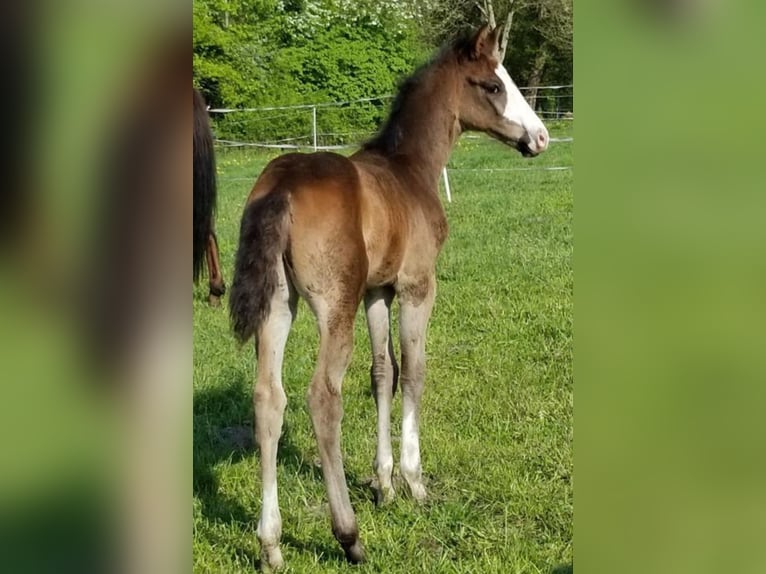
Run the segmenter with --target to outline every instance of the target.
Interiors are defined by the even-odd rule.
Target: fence
[[[388,108],[393,96],[384,95],[376,97],[355,99],[350,101],[234,109],[226,108],[209,110],[212,117],[217,144],[228,147],[253,147],[264,148],[329,150],[354,146],[373,135],[388,113]],[[536,89],[535,111],[545,120],[573,120],[573,85],[541,86]],[[533,88],[521,87],[522,93],[532,93]]]
[[[356,146],[373,135],[388,113],[388,105],[393,98],[392,94],[377,97],[363,98],[349,101],[250,108],[232,108],[210,109],[217,144],[229,148],[259,148],[287,150],[301,149],[334,150]],[[522,87],[522,93],[536,91],[535,103],[536,113],[545,121],[573,121],[573,85]],[[528,171],[533,170],[556,171],[569,170],[573,166],[549,166],[544,167],[486,168],[460,168],[466,171]],[[447,167],[442,174],[446,198],[451,203],[451,191]],[[551,143],[573,142],[573,137],[551,137]]]

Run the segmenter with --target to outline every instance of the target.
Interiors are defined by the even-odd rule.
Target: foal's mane
[[[396,155],[401,138],[406,130],[408,120],[413,122],[413,115],[408,118],[404,118],[404,110],[410,107],[413,93],[417,91],[427,80],[429,71],[435,67],[453,60],[457,63],[468,57],[472,49],[472,42],[471,35],[466,33],[447,43],[429,60],[420,66],[408,77],[401,82],[396,96],[392,104],[388,117],[376,135],[361,145],[363,150],[375,151],[390,155]],[[418,105],[429,107],[433,103],[425,101]]]

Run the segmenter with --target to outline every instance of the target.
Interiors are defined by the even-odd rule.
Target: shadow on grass
[[[238,500],[222,492],[215,467],[219,463],[225,461],[236,463],[244,459],[258,456],[255,448],[252,427],[253,412],[251,383],[245,380],[243,374],[230,367],[221,373],[220,386],[195,391],[193,413],[193,494],[200,502],[202,515],[212,522],[236,524],[255,533],[258,517],[257,511],[245,508]],[[323,479],[321,468],[292,442],[289,425],[284,424],[279,442],[278,455],[278,465],[289,472],[322,483]],[[312,544],[297,539],[283,531],[282,542],[299,551],[316,553],[328,561],[344,561],[343,554],[340,548],[319,542]],[[249,549],[237,548],[235,553],[256,567],[260,560]],[[349,488],[360,488],[362,484],[356,475],[347,473]],[[246,485],[260,494],[259,476],[253,476],[251,485]],[[281,506],[289,502],[283,497]]]
[[[569,564],[563,564],[556,567],[551,571],[551,574],[573,574],[573,564],[571,563]]]
[[[344,554],[340,547],[337,543],[319,540],[309,542],[296,538],[288,531],[283,531],[281,539],[283,546],[288,546],[301,553],[310,554],[314,554],[319,557],[319,561],[326,565],[333,564],[338,567],[342,567],[347,564]]]

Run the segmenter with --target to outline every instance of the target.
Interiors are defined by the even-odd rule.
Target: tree
[[[426,23],[425,34],[431,43],[440,43],[465,30],[488,22],[492,25],[500,24],[504,26],[501,45],[505,63],[518,83],[534,88],[528,93],[534,106],[537,94],[535,87],[548,82],[559,84],[572,83],[572,43],[573,33],[572,0],[427,0],[419,3],[421,7],[420,17]]]

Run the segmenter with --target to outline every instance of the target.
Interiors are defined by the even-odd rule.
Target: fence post
[[[453,202],[452,201],[451,196],[451,192],[449,183],[448,179],[446,166],[445,166],[442,173],[445,187],[446,196],[449,203]]]
[[[313,145],[313,149],[315,153],[317,150],[317,107],[312,105],[312,123]]]

